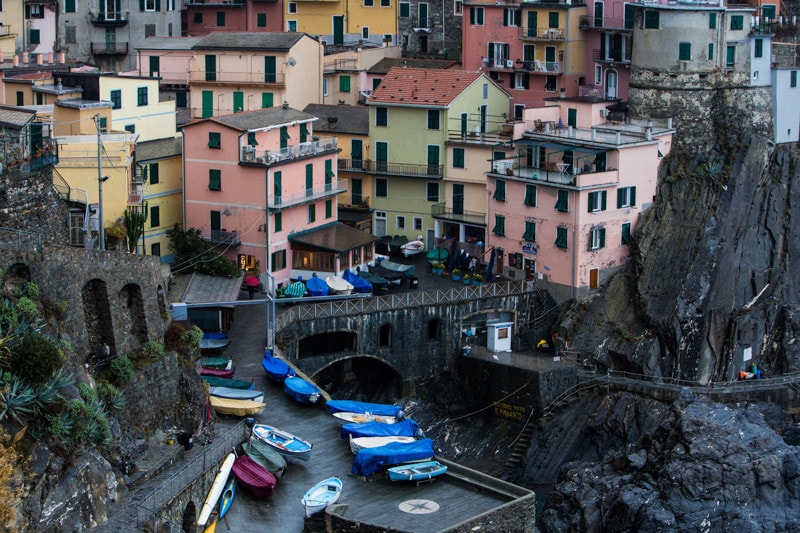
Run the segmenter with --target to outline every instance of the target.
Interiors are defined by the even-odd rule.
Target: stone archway
[[[116,355],[116,349],[112,317],[106,281],[95,278],[87,282],[82,289],[82,299],[84,315],[84,320],[86,325],[88,352],[86,362],[95,368],[104,364],[111,358]]]
[[[140,347],[149,340],[147,324],[141,287],[135,284],[126,284],[119,293],[120,309],[120,316],[124,323],[120,325],[124,331],[128,331],[132,339],[136,341]]]

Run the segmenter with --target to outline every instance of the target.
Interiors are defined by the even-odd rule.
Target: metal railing
[[[566,28],[534,27],[526,27],[522,27],[522,38],[527,39],[549,41],[564,41],[566,36]]]
[[[465,210],[461,209],[457,211],[452,207],[447,207],[445,203],[432,204],[431,211],[431,215],[436,218],[467,222],[473,224],[485,225],[485,213]]]
[[[92,42],[90,45],[91,54],[104,55],[127,54],[129,49],[129,42],[104,42]]]
[[[399,163],[367,160],[360,159],[356,160],[339,158],[338,161],[338,169],[347,171],[414,177],[422,177],[434,179],[440,179],[443,175],[443,165]]]
[[[164,506],[193,483],[200,477],[213,469],[217,469],[224,457],[243,441],[245,421],[240,421],[238,424],[225,433],[217,436],[212,444],[204,445],[202,454],[183,465],[176,471],[169,473],[163,483],[143,498],[136,508],[136,524],[140,527],[150,520],[158,521],[158,514]]]
[[[289,195],[284,195],[278,196],[270,195],[268,202],[271,209],[284,208],[327,197],[334,196],[347,191],[347,180],[342,179],[335,182],[328,183],[321,187],[317,187]]]
[[[326,137],[300,143],[275,150],[264,150],[260,151],[250,146],[243,146],[241,156],[243,162],[254,162],[266,164],[272,164],[284,161],[288,161],[300,158],[313,156],[337,150],[338,145],[336,137]]]
[[[214,230],[210,230],[208,236],[208,237],[203,236],[213,243],[220,245],[226,244],[231,245],[236,245],[240,244],[238,233],[237,231]]]

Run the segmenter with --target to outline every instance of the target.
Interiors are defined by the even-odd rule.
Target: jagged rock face
[[[598,463],[577,462],[566,465],[554,492],[550,495],[540,521],[542,532],[581,531],[732,531],[743,532],[795,530],[800,522],[800,450],[785,443],[766,423],[759,407],[731,408],[685,393],[659,416],[661,420],[658,429],[649,435],[643,435],[634,443],[610,449]],[[618,405],[606,412],[624,413],[637,400],[629,395],[622,395]],[[620,424],[620,416],[602,417],[606,424]]]
[[[717,157],[723,168],[714,169],[711,157],[690,158],[674,150],[661,166],[658,197],[637,228],[637,250],[630,270],[612,281],[605,291],[584,304],[561,327],[574,348],[592,353],[598,362],[611,368],[702,383],[735,379],[746,364],[747,349],[770,375],[800,369],[800,343],[796,343],[800,292],[793,262],[800,251],[800,225],[793,223],[792,213],[800,212],[800,169],[796,148],[787,146],[774,147],[763,138],[743,134],[733,139],[726,139],[727,155]]]

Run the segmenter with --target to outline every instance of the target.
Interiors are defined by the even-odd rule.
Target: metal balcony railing
[[[353,172],[361,172],[375,174],[381,174],[412,177],[420,177],[432,179],[440,179],[443,175],[443,165],[434,165],[381,162],[368,160],[338,159],[338,169]]]
[[[97,55],[127,55],[129,50],[129,42],[104,42],[92,42],[90,46],[91,53]]]
[[[238,236],[238,231],[214,230],[209,230],[209,234],[202,237],[217,245],[225,245],[238,246],[241,244]]]
[[[276,150],[265,150],[259,151],[256,147],[247,145],[241,148],[241,162],[259,163],[264,164],[274,164],[336,151],[337,149],[337,138],[333,137],[326,137],[296,145],[290,146]]]
[[[206,82],[247,84],[262,85],[268,84],[279,85],[285,85],[285,74],[274,72],[232,71],[223,70],[217,71],[193,70],[189,72],[189,82]],[[278,62],[282,61],[279,57]]]
[[[127,15],[120,11],[104,11],[97,13],[90,13],[91,21],[92,24],[98,26],[110,26],[117,27],[124,26],[128,23],[128,19]]]
[[[307,189],[303,192],[278,196],[270,195],[269,200],[269,208],[274,209],[281,209],[337,195],[347,191],[347,180],[337,180],[336,182],[326,183],[324,186]]]
[[[338,203],[340,208],[357,209],[363,209],[365,210],[370,208],[370,196],[352,194],[350,195],[346,195],[340,198]]]
[[[623,17],[611,17],[605,16],[597,17],[588,15],[580,16],[579,25],[581,29],[596,29],[619,30],[624,30],[628,32],[632,32],[634,21],[632,17],[627,18]]]
[[[566,39],[566,28],[532,27],[522,26],[522,38],[526,40],[554,41],[561,42]]]
[[[226,6],[233,7],[244,7],[246,4],[245,0],[185,0],[183,4],[187,7],[203,6],[214,7]]]
[[[432,217],[440,219],[443,219],[481,225],[485,223],[485,213],[466,210],[462,208],[456,209],[453,207],[447,207],[445,203],[432,204],[431,213]]]

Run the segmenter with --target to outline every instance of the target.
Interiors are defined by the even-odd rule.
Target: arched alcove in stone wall
[[[328,331],[309,336],[299,339],[298,344],[298,357],[322,355],[330,353],[347,352],[357,351],[358,345],[357,333],[350,331]]]
[[[23,289],[26,284],[32,280],[30,267],[28,265],[21,263],[14,263],[8,267],[3,276],[3,289],[9,291],[13,291],[18,288]]]
[[[159,284],[157,288],[157,301],[159,309],[160,314],[162,319],[166,320],[170,317],[167,312],[167,305],[164,288]]]
[[[121,330],[129,333],[131,338],[137,342],[140,347],[148,341],[148,330],[141,287],[136,284],[126,284],[119,293],[120,313],[119,319],[123,322],[119,325]]]
[[[112,317],[106,282],[95,278],[87,282],[82,289],[82,299],[84,315],[84,319],[86,326],[89,352],[85,360],[94,368],[103,364],[110,358],[116,356],[116,350]]]
[[[196,522],[198,517],[197,508],[195,503],[192,499],[186,506],[183,514],[182,527],[182,531],[193,531],[197,530]]]

